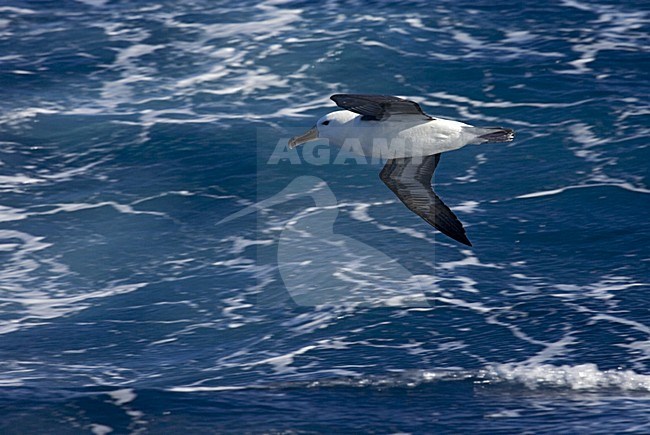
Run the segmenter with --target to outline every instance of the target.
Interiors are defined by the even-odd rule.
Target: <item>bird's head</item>
[[[354,119],[357,115],[352,112],[345,110],[329,113],[318,120],[317,124],[305,133],[302,135],[291,138],[289,142],[289,148],[292,149],[306,142],[322,138],[325,139],[336,139],[343,134],[348,123]]]

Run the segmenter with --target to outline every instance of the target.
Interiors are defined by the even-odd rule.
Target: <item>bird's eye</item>
[[[327,125],[331,122],[328,120],[324,121],[323,120],[322,125]]]

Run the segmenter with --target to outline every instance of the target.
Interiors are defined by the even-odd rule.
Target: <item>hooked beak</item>
[[[317,128],[314,126],[308,131],[302,135],[291,138],[288,143],[289,148],[292,149],[306,142],[318,139],[319,135]]]

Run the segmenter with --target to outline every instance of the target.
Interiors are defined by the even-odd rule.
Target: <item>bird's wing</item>
[[[472,246],[461,223],[455,215],[433,191],[431,181],[433,174],[440,159],[440,153],[431,156],[410,158],[398,158],[388,160],[380,174],[382,180],[408,208],[442,233],[465,245]]]
[[[415,102],[397,97],[384,95],[344,94],[337,94],[330,97],[338,106],[344,109],[363,115],[363,120],[370,120],[381,121],[392,117],[397,119],[406,117],[410,120],[417,120],[428,121],[434,119],[423,112],[420,106]]]

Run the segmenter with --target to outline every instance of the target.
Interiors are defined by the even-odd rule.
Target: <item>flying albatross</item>
[[[333,145],[344,148],[346,141],[354,141],[351,150],[368,157],[388,159],[380,175],[381,179],[409,209],[444,234],[461,243],[472,247],[462,224],[451,210],[433,191],[431,181],[442,152],[458,149],[468,144],[479,144],[489,142],[511,142],[514,138],[514,130],[498,127],[481,128],[455,121],[431,117],[425,113],[416,102],[393,96],[354,94],[337,94],[330,97],[342,110],[332,112],[320,118],[315,126],[303,135],[292,138],[288,146],[292,148],[309,141],[325,137]]]

